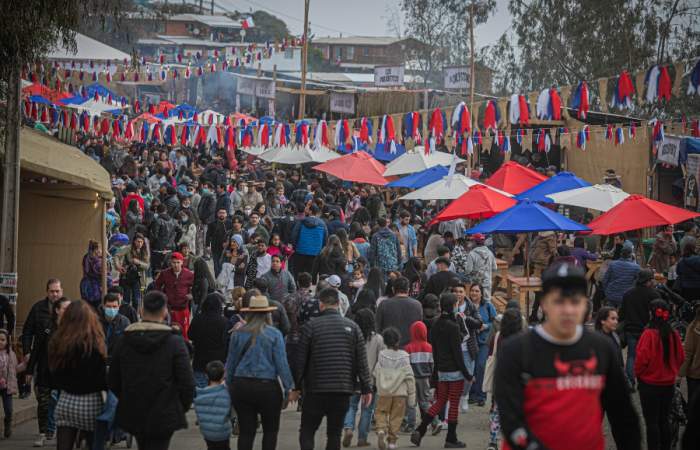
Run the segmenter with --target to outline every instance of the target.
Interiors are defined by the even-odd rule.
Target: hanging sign
[[[450,67],[444,67],[443,71],[444,75],[444,89],[467,89],[469,86],[470,71],[468,66],[454,66]]]
[[[0,273],[0,288],[9,288],[16,289],[17,285],[17,272],[13,273]]]
[[[355,98],[353,93],[345,93],[331,92],[330,97],[330,111],[333,112],[353,114],[355,113]]]
[[[661,163],[668,164],[675,167],[679,165],[680,147],[680,139],[676,137],[671,137],[669,136],[664,139],[658,149],[657,158],[657,162]]]
[[[274,80],[255,80],[255,95],[262,98],[273,99],[275,98],[275,84]]]
[[[685,185],[684,207],[693,211],[698,211],[700,206],[698,184],[700,181],[700,154],[687,154],[686,171],[687,174]]]
[[[404,82],[404,66],[379,66],[374,68],[374,82],[375,86],[385,87],[398,86],[403,86]]]

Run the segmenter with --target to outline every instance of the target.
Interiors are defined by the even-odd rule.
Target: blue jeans
[[[195,386],[199,388],[204,388],[208,386],[208,378],[205,372],[197,370],[196,369],[193,373],[195,382]]]
[[[470,398],[479,401],[479,400],[486,401],[486,393],[483,392],[482,388],[485,366],[489,352],[489,347],[487,343],[480,343],[476,360],[475,369],[475,382],[472,384],[470,392]]]
[[[358,441],[367,441],[371,426],[371,423],[375,408],[377,395],[375,393],[372,397],[372,403],[367,407],[361,405],[361,412],[358,427]],[[356,415],[361,398],[360,394],[355,393],[351,396],[348,410],[344,420],[344,428],[354,430],[355,426],[355,421]]]
[[[465,365],[468,371],[474,376],[475,370],[475,364],[476,366],[475,360],[473,360],[468,350],[463,350],[463,356]],[[463,392],[463,396],[469,394],[472,384],[473,383],[465,379]]]
[[[636,347],[640,336],[635,334],[625,333],[625,335],[628,347],[627,352],[627,358],[625,370],[627,378],[631,385],[635,385],[634,365],[636,357]]]
[[[124,293],[124,303],[132,305],[138,312],[141,299],[140,283],[136,283],[131,286],[124,285],[122,286]]]
[[[0,390],[0,395],[2,402],[4,413],[4,418],[11,418],[13,414],[13,401],[12,394],[9,394],[7,389],[2,389],[4,390]]]
[[[59,397],[60,390],[53,390],[52,389],[48,407],[48,412],[47,433],[55,435],[56,431],[55,414],[55,410]]]

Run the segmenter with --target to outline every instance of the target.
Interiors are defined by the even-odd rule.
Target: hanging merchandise
[[[494,132],[493,137],[493,144],[500,148],[501,142],[501,137],[499,131],[500,130],[498,130]]]
[[[478,128],[474,130],[473,134],[473,138],[474,144],[481,145],[483,144],[483,137],[481,132]]]
[[[101,121],[100,126],[100,134],[104,136],[108,136],[111,126],[110,128],[110,123],[109,119],[105,118],[104,117]]]
[[[151,136],[151,142],[157,143],[161,143],[162,141],[162,133],[161,124],[157,122],[153,124]]]
[[[373,133],[371,120],[366,117],[363,117],[360,122],[360,135],[359,140],[364,144],[368,145],[372,143],[372,137]]]
[[[620,109],[626,109],[631,110],[633,106],[632,98],[635,91],[633,82],[629,73],[624,69],[618,78],[616,86],[613,92],[613,96],[611,106]]]
[[[404,117],[403,128],[403,135],[404,141],[410,138],[419,146],[422,142],[420,130],[422,129],[422,118],[419,112],[407,112]]]
[[[393,119],[390,115],[384,115],[382,118],[378,139],[378,143],[384,144],[385,152],[387,144],[389,144],[389,153],[393,154],[397,153],[395,131]]]
[[[258,127],[258,131],[257,140],[258,146],[268,148],[270,143],[270,127],[268,123],[263,123]]]
[[[586,119],[589,108],[589,91],[588,86],[586,81],[581,81],[576,88],[573,95],[571,104],[571,108],[577,110],[577,117],[580,119]]]
[[[127,122],[124,132],[124,136],[125,140],[130,142],[133,141],[134,137],[134,120],[132,119]]]
[[[536,133],[533,136],[533,145],[537,150],[539,152],[543,152],[548,153],[551,148],[551,141],[549,133],[547,133],[545,129],[538,129]]]
[[[615,145],[620,145],[624,144],[625,140],[624,133],[624,129],[621,127],[617,127],[615,131]]]
[[[611,141],[613,140],[613,128],[611,124],[608,124],[606,127],[605,138],[606,140]]]
[[[586,149],[586,144],[589,139],[590,135],[590,130],[588,125],[585,125],[582,129],[582,130],[577,133],[577,138],[576,143],[577,147],[585,151]]]
[[[453,129],[456,143],[460,150],[460,154],[464,155],[469,153],[469,144],[468,140],[471,130],[471,119],[470,112],[465,102],[460,102],[453,111],[451,123],[452,131]]]
[[[659,147],[665,139],[664,128],[663,122],[657,119],[653,119],[648,123],[653,125],[652,135],[653,149],[653,154],[655,155]]]
[[[628,135],[630,139],[634,138],[636,135],[636,124],[633,122],[631,122],[628,129]]]
[[[142,144],[146,144],[147,143],[149,131],[148,124],[146,121],[144,121],[139,131],[139,140]]]
[[[180,141],[181,146],[186,146],[189,144],[190,140],[190,127],[186,125],[185,124],[182,128],[181,132]]]
[[[251,125],[246,125],[241,127],[240,136],[240,147],[245,148],[250,148],[253,144],[253,130]]]
[[[437,145],[441,145],[444,141],[444,137],[447,126],[445,114],[438,108],[436,108],[432,111],[428,125],[429,131],[429,145],[426,151],[434,152]],[[455,112],[461,106],[463,102],[456,107]],[[454,118],[454,111],[453,113],[453,120]]]
[[[296,124],[295,129],[295,144],[297,145],[306,147],[309,146],[310,140],[310,127],[309,123],[305,120],[301,120]]]
[[[74,131],[76,131],[78,128],[79,118],[77,114],[78,113],[72,113],[70,119],[70,129]]]
[[[698,59],[688,78],[688,84],[687,95],[693,95],[697,94],[700,95],[700,59]]]
[[[498,131],[501,135],[500,141],[501,143],[501,152],[504,153],[510,153],[511,149],[510,137],[506,135],[504,135],[502,131]]]
[[[494,100],[488,100],[485,107],[484,116],[484,120],[483,124],[485,131],[494,130],[498,130],[498,124],[500,121],[500,113],[496,103]]]
[[[654,103],[658,100],[664,100],[669,101],[671,96],[671,82],[670,75],[668,71],[668,67],[664,66],[655,65],[647,71],[645,78],[645,82],[647,86],[647,90],[645,98],[648,103]]]
[[[347,119],[341,119],[336,122],[335,133],[335,138],[334,143],[337,150],[343,151],[352,148],[352,134],[350,128],[349,123]],[[323,124],[319,123],[317,130]]]
[[[529,124],[529,105],[525,96],[517,94],[513,94],[510,98],[509,109],[509,120],[511,124],[515,124],[519,123],[525,125]]]
[[[235,131],[233,126],[228,125],[225,129],[224,138],[224,145],[226,150],[234,150],[236,142],[235,135]]]
[[[327,128],[328,128],[326,120],[319,120],[316,126],[314,136],[314,148],[318,149],[322,147],[329,148],[328,132]]]
[[[516,141],[518,144],[518,145],[522,146],[523,140],[526,133],[524,129],[520,128],[521,129],[517,129],[516,134]]]
[[[210,125],[207,132],[207,143],[211,145],[212,145],[216,144],[218,148],[220,143],[218,130],[216,125]]]
[[[284,123],[278,123],[275,125],[274,146],[277,147],[282,147],[288,145],[290,142],[290,129],[288,124]]]

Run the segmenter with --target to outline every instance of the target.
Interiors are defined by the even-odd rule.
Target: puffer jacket
[[[303,326],[295,363],[293,367],[296,387],[304,386],[304,391],[318,394],[325,393],[350,394],[354,392],[355,381],[359,379],[360,390],[363,394],[372,393],[371,381],[363,335],[356,323],[341,316],[338,310],[329,308]]]
[[[164,324],[144,321],[130,325],[122,338],[116,342],[108,377],[110,389],[119,400],[116,415],[116,422],[118,426],[131,434],[151,438],[168,438],[174,431],[188,427],[185,414],[191,406],[195,385],[188,352],[182,336],[174,332],[172,328]]]
[[[415,406],[415,381],[408,354],[402,350],[385,349],[381,351],[373,374],[376,381],[377,393],[381,396],[408,396],[407,402],[409,406]]]
[[[231,401],[229,392],[225,384],[218,384],[220,385],[209,386],[205,388],[196,388],[196,396],[194,402],[194,406],[201,433],[206,440],[218,442],[228,440],[232,430],[230,418],[231,414]]]
[[[602,282],[606,298],[618,304],[622,302],[625,292],[634,287],[635,280],[640,269],[639,265],[631,259],[627,260],[622,259],[611,262],[603,278]]]
[[[296,224],[292,232],[292,242],[295,249],[295,253],[308,256],[318,256],[326,243],[328,236],[328,231],[325,223],[318,217],[311,216],[305,218]]]
[[[680,289],[695,289],[700,288],[700,255],[695,255],[693,256],[681,258],[676,267],[676,272],[678,277],[676,281],[677,284]]]
[[[427,342],[428,332],[426,325],[421,321],[417,321],[412,324],[410,328],[410,333],[411,339],[408,345],[403,348],[409,354],[409,358],[413,371],[415,378],[427,378],[431,376],[434,368],[433,350],[431,344]]]
[[[430,340],[433,346],[433,353],[435,361],[435,367],[438,372],[453,372],[457,371],[461,372],[466,379],[472,379],[473,374],[469,373],[465,365],[461,347],[462,336],[460,332],[460,328],[453,314],[444,313],[434,322],[430,332]]]

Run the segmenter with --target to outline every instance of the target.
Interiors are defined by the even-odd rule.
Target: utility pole
[[[474,45],[475,47],[474,32],[474,16],[475,0],[472,0],[470,4],[470,11],[469,15],[470,27],[470,68],[469,89],[470,87],[469,109],[472,120],[472,128],[476,125],[477,121],[476,113],[474,115],[474,101],[475,67],[475,52]],[[469,164],[470,168],[473,168],[478,157],[472,155],[472,160]]]
[[[308,20],[310,0],[305,0],[304,21],[303,44],[302,49],[301,86],[301,90],[299,102],[298,118],[303,120],[305,113],[306,82],[308,47]]]
[[[8,71],[7,113],[5,135],[5,151],[2,170],[2,215],[0,229],[0,272],[17,274],[18,263],[18,231],[20,188],[20,121],[21,83],[20,66],[15,64]],[[16,295],[16,285],[14,289],[8,288],[10,294]],[[11,298],[11,302],[16,310],[15,298]]]
[[[211,15],[214,15],[214,0],[212,0],[211,3],[211,12],[210,10]]]

